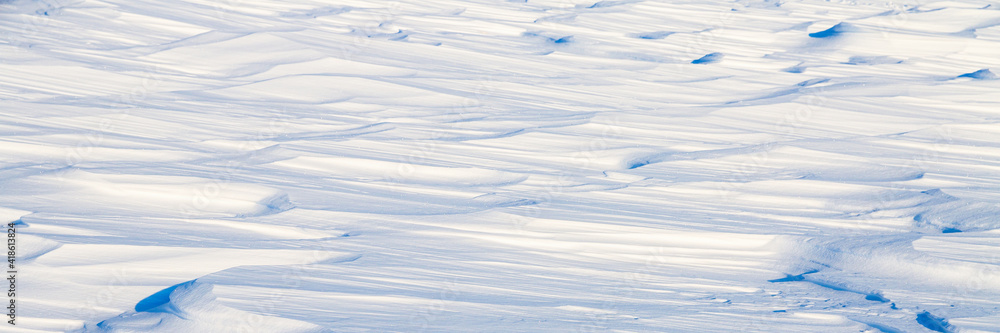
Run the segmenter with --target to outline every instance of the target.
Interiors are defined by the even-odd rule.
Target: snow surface
[[[197,332],[514,331],[1000,332],[1000,17],[996,1],[819,1],[813,0],[663,1],[503,0],[295,1],[6,0],[0,6],[0,219],[19,223],[18,323],[0,326],[3,332]]]

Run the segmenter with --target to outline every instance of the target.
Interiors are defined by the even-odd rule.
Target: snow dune
[[[510,331],[1000,332],[1000,68],[1000,5],[986,1],[577,1],[295,1],[0,1],[0,220],[19,226],[18,326],[0,325],[0,332],[201,332]]]

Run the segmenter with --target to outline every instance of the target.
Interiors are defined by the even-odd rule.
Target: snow
[[[516,331],[1000,332],[1000,83],[997,79],[1000,43],[1000,4],[987,1],[576,1],[255,1],[11,0],[0,3],[0,220],[18,226],[17,326],[0,325],[2,332],[195,332]]]

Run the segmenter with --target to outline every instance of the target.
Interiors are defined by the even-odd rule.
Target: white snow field
[[[0,220],[16,223],[16,323],[0,325],[7,332],[1000,332],[1000,3],[993,1],[644,0],[288,1],[5,0],[0,7]]]

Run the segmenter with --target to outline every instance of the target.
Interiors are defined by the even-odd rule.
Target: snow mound
[[[855,32],[860,31],[857,27],[849,23],[841,22],[827,29],[818,32],[810,33],[808,37],[817,38],[834,38],[842,36],[846,33]]]
[[[241,311],[218,304],[212,291],[213,285],[191,280],[164,289],[138,302],[133,310],[100,322],[95,325],[87,326],[79,332],[195,332],[255,332],[300,333],[325,332],[321,327],[305,322],[284,318],[264,316]]]
[[[995,80],[999,78],[998,76],[988,69],[983,69],[973,72],[967,73],[957,76],[963,78],[970,78],[980,80]]]
[[[700,58],[696,59],[691,62],[693,64],[708,64],[713,63],[720,62],[724,56],[724,54],[718,52],[714,52],[706,55]]]

